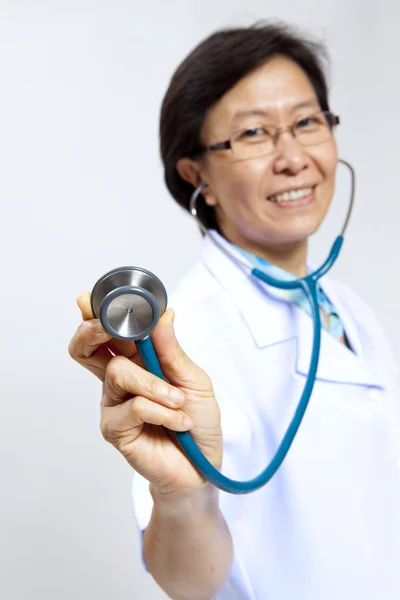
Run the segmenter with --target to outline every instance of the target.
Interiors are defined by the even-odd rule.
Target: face
[[[255,252],[261,247],[287,247],[304,243],[310,235],[317,230],[327,212],[333,195],[335,174],[337,163],[337,149],[333,135],[328,135],[327,141],[311,146],[303,146],[292,135],[290,131],[280,133],[273,153],[266,156],[237,160],[230,150],[208,152],[196,165],[198,177],[209,184],[203,194],[207,203],[215,209],[218,223],[222,233],[229,240]],[[321,110],[315,91],[303,70],[295,63],[284,57],[275,57],[240,81],[230,90],[209,111],[201,132],[202,142],[209,145],[229,139],[236,131],[269,125],[284,127]],[[281,195],[297,189],[298,194]],[[301,189],[307,196],[301,197]],[[295,198],[287,202],[279,200]],[[244,114],[250,111],[254,114]]]

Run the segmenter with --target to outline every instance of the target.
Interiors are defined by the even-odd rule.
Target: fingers
[[[104,381],[106,367],[114,355],[109,350],[105,345],[112,337],[104,331],[99,321],[95,320],[82,322],[70,342],[68,349],[70,355],[73,359],[93,373],[102,381]]]
[[[183,392],[162,379],[159,378],[122,356],[112,358],[107,365],[104,389],[105,391],[102,402],[103,406],[114,406],[120,403],[126,399],[127,395],[142,396],[153,402],[164,406],[164,407],[176,409],[183,405],[185,398]]]
[[[84,292],[80,294],[76,301],[79,308],[81,312],[83,321],[89,320],[94,318],[94,315],[92,311],[91,304],[91,294],[88,292]]]
[[[104,439],[117,446],[121,444],[134,441],[141,431],[144,424],[163,426],[173,431],[185,431],[191,429],[194,425],[192,419],[181,410],[184,400],[184,395],[181,391],[135,364],[125,357],[119,356],[111,359],[107,366],[101,405],[102,409],[101,428]],[[127,399],[130,394],[134,396]]]
[[[137,353],[136,347],[134,342],[112,339],[111,335],[108,336],[107,344],[113,355],[118,355],[120,354],[129,358],[134,357]],[[95,315],[93,313],[91,305],[91,294],[88,292],[82,292],[79,296],[76,301],[79,308],[84,322],[95,319]],[[101,325],[99,325],[100,329]]]
[[[70,354],[74,358],[88,358],[103,344],[111,340],[111,335],[104,330],[101,324],[96,318],[92,320],[81,323],[71,341],[69,347]]]
[[[187,431],[193,427],[193,422],[182,410],[166,407],[141,396],[137,396],[114,407],[107,406],[107,401],[103,402],[103,406],[101,422],[101,431],[104,438],[109,442],[117,446],[122,443],[132,442],[137,438],[141,431],[144,424],[163,426],[172,431]]]
[[[147,398],[138,396],[131,401],[133,421],[136,420],[140,423],[146,423],[159,426],[163,426],[174,431],[182,431],[187,430],[193,427],[193,422],[190,417],[185,414],[182,410],[165,407],[152,401]]]

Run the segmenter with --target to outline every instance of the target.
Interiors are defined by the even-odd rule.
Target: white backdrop
[[[269,2],[246,0],[169,0],[128,1],[116,0],[0,0],[0,139],[1,261],[3,276],[1,288],[1,384],[0,453],[1,479],[0,510],[0,597],[8,600],[159,599],[166,597],[142,569],[130,498],[131,470],[117,452],[102,440],[99,428],[99,382],[70,360],[66,347],[80,319],[74,298],[107,270],[123,264],[138,264],[156,272],[170,291],[197,256],[200,240],[196,226],[172,201],[164,188],[158,150],[158,117],[162,97],[174,68],[200,39],[220,26],[250,23],[260,18],[281,17],[325,39],[331,52],[332,109],[343,117],[338,136],[342,155],[355,164],[358,176],[357,206],[335,276],[353,285],[377,311],[400,357],[400,322],[398,316],[398,278],[400,199],[398,190],[400,121],[399,47],[398,34],[399,8],[397,0],[314,0]],[[316,256],[325,253],[329,244],[324,234],[312,246]]]

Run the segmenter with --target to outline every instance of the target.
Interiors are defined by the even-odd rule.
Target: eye
[[[261,126],[256,127],[248,128],[239,133],[238,139],[243,140],[255,140],[264,139],[270,137],[271,133],[266,128]]]
[[[255,128],[250,128],[245,130],[242,132],[241,133],[240,137],[244,138],[247,137],[255,137],[258,135],[262,134],[264,130],[260,127],[253,127]]]
[[[302,118],[296,124],[296,128],[301,129],[311,129],[321,124],[320,120],[317,116],[313,115]]]

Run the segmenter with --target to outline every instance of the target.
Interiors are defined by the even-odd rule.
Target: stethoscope
[[[189,432],[171,432],[179,446],[193,465],[205,479],[221,490],[235,494],[242,494],[254,491],[265,485],[279,469],[291,446],[301,423],[308,405],[315,382],[320,353],[321,337],[321,322],[317,297],[317,282],[332,266],[338,257],[353,208],[355,192],[355,171],[348,161],[340,160],[350,171],[351,179],[351,189],[350,202],[343,228],[333,244],[327,259],[317,270],[303,278],[287,281],[277,279],[256,268],[252,268],[234,254],[202,223],[197,214],[196,205],[199,196],[206,186],[203,181],[193,193],[190,202],[190,211],[200,227],[224,253],[247,270],[251,269],[251,274],[268,285],[283,290],[302,289],[310,305],[313,322],[313,343],[309,371],[303,391],[296,410],[275,455],[264,471],[254,478],[245,482],[233,480],[225,476],[212,465],[199,449]],[[151,341],[150,335],[167,306],[167,293],[163,284],[154,274],[142,268],[127,266],[109,271],[98,280],[92,289],[91,302],[93,313],[101,322],[105,330],[116,339],[134,341],[143,364],[144,368],[160,378],[165,379]]]

